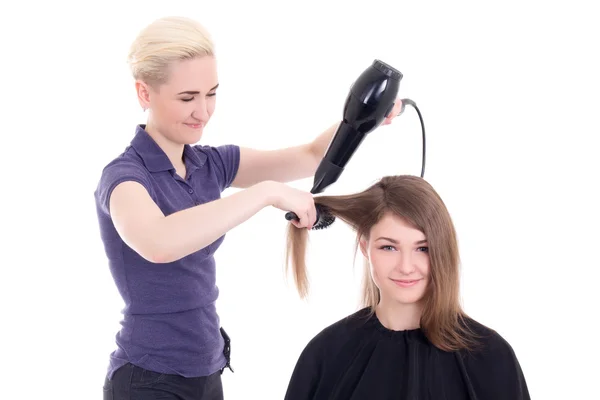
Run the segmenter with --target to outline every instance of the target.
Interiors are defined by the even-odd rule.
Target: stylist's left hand
[[[394,106],[392,110],[389,114],[384,120],[381,124],[382,126],[391,124],[393,119],[399,115],[401,110],[402,110],[402,102],[400,98],[397,98],[395,102]]]

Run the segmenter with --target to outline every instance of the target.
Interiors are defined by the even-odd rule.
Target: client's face
[[[422,232],[408,224],[402,219],[389,213],[377,224],[371,229],[369,240],[361,240],[361,250],[370,263],[372,279],[380,290],[382,301],[395,301],[406,304],[418,302],[423,298],[428,282],[430,263],[426,238]]]

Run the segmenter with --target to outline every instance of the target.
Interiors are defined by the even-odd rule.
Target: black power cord
[[[400,116],[404,112],[406,104],[412,106],[416,111],[420,120],[421,125],[422,129],[422,167],[420,177],[422,178],[424,177],[426,158],[426,140],[425,129],[423,120],[422,115],[419,109],[414,101],[410,99],[406,98],[401,100],[402,104],[401,112],[397,115]]]

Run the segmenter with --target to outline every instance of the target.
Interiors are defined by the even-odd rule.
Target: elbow
[[[123,224],[118,227],[118,232],[125,244],[142,258],[150,263],[159,264],[163,264],[173,262],[180,258],[177,251],[176,242],[173,240],[169,240],[170,236],[162,224],[150,224],[146,223],[145,225],[129,223],[131,224]]]
[[[150,246],[144,253],[140,255],[148,261],[152,263],[159,264],[165,264],[170,263],[176,261],[180,258],[173,252],[163,246]]]
[[[160,240],[148,240],[147,242],[141,245],[136,249],[134,249],[139,255],[147,261],[151,263],[158,264],[164,264],[173,262],[178,260],[180,257],[177,256],[174,250],[169,247],[164,241]]]
[[[146,256],[142,255],[142,257],[146,259],[148,261],[155,264],[164,264],[176,261],[166,253],[160,253],[156,252],[154,253],[150,253]]]
[[[133,249],[140,257],[149,262],[155,264],[159,264],[168,263],[169,258],[167,253],[161,250],[148,246],[150,247],[138,247],[137,249]]]

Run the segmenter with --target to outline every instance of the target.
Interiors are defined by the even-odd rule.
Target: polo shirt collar
[[[142,159],[147,169],[151,172],[156,172],[172,170],[176,170],[165,153],[148,133],[145,129],[145,124],[137,125],[135,135],[131,142],[131,145]],[[184,159],[188,170],[188,174],[201,167],[205,164],[207,157],[204,153],[195,151],[191,146],[186,144],[184,147]]]

